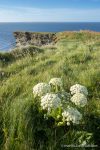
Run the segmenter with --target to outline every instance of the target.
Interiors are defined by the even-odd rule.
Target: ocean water
[[[73,31],[86,30],[90,30],[100,32],[100,22],[96,23],[84,23],[86,22],[82,23],[72,23],[68,22],[70,23],[0,23],[0,51],[8,51],[15,47],[15,39],[13,35],[13,32],[18,31],[25,31],[42,32],[54,32],[69,31]]]

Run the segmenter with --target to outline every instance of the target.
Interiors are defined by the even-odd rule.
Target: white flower
[[[57,96],[59,95],[55,94],[47,93],[46,95],[41,97],[41,105],[42,109],[49,111],[47,112],[50,113],[51,109],[55,109],[59,107],[61,104],[61,99]]]
[[[49,84],[45,83],[39,83],[33,87],[33,92],[34,96],[42,96],[47,93],[50,92],[51,88]]]
[[[60,78],[52,78],[49,83],[51,85],[61,87],[63,86],[62,79]]]
[[[69,126],[71,121],[73,124],[79,124],[79,122],[82,118],[82,116],[80,112],[76,109],[72,107],[68,106],[69,107],[65,110],[64,111],[62,114],[63,120],[65,122],[67,122],[67,126],[68,124]]]
[[[85,95],[80,93],[77,93],[73,95],[71,99],[72,102],[76,104],[75,105],[83,107],[87,104],[87,99]]]
[[[87,88],[86,87],[79,84],[77,84],[72,86],[71,86],[70,90],[72,95],[77,93],[81,93],[87,96],[88,94]]]

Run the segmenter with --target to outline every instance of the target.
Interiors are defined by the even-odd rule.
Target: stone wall
[[[53,44],[56,38],[56,33],[44,33],[30,32],[14,32],[14,36],[16,40],[16,47],[24,46],[31,45],[38,46],[47,45],[52,43]]]

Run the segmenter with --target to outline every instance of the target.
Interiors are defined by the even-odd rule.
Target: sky
[[[100,22],[100,0],[0,0],[0,22]]]

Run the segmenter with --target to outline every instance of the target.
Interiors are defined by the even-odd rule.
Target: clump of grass
[[[16,48],[13,50],[9,52],[2,53],[1,51],[0,56],[0,66],[3,67],[3,66],[16,61],[18,59],[20,59],[27,56],[31,56],[31,57],[35,56],[39,53],[43,53],[43,49],[41,48],[36,47],[32,46],[27,46],[29,47],[22,47],[18,49]]]
[[[13,55],[11,53],[7,52],[4,53],[0,52],[0,67],[2,67],[13,61],[14,59]]]
[[[28,47],[24,47],[17,49],[16,49],[11,52],[12,54],[12,56],[13,54],[15,58],[20,58],[24,57],[28,55],[32,56],[37,54],[38,53],[44,52],[42,51],[44,50],[37,47],[31,46],[26,46]]]

